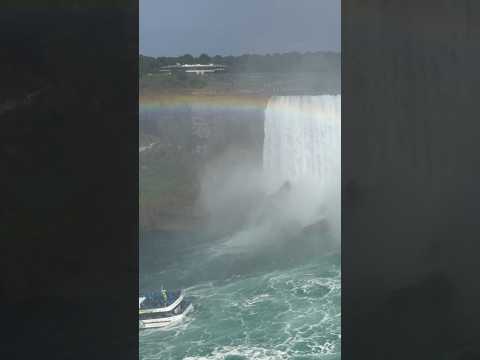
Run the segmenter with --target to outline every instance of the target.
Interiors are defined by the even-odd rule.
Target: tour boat
[[[172,291],[160,290],[162,291],[145,294],[139,297],[139,329],[167,327],[180,321],[193,309],[193,305],[185,299],[185,295],[183,290],[176,291]]]

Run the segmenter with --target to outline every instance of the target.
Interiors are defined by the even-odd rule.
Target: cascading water
[[[297,182],[307,178],[317,182],[319,186],[324,186],[339,179],[340,170],[341,108],[341,95],[332,96],[328,95],[321,96],[290,96],[274,97],[269,101],[265,114],[265,133],[263,159],[263,166],[269,190],[274,190],[285,181]]]
[[[304,226],[316,223],[323,219],[327,220],[335,237],[340,239],[340,207],[341,191],[340,187],[341,161],[341,95],[323,95],[319,96],[292,96],[274,97],[269,101],[265,113],[265,133],[263,155],[263,169],[267,193],[274,193],[287,181],[293,186],[288,202],[283,205],[286,210],[292,210],[286,215]]]

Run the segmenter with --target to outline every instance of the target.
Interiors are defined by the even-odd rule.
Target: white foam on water
[[[143,146],[140,146],[139,149],[139,153],[144,152],[151,149],[152,148],[154,148],[152,147],[158,143],[151,143],[151,144]]]
[[[205,356],[193,356],[185,357],[184,360],[224,360],[231,356],[239,357],[242,359],[271,360],[285,360],[290,358],[287,352],[271,349],[259,347],[237,346],[225,346],[223,347],[219,347],[214,350],[211,355]]]
[[[339,305],[340,287],[340,271],[338,266],[324,267],[317,264],[307,264],[288,271],[278,270],[250,277],[233,278],[228,281],[200,283],[186,289],[188,296],[194,297],[195,309],[187,323],[168,331],[161,332],[155,331],[141,337],[142,348],[141,359],[172,359],[207,360],[228,359],[290,359],[301,358],[338,359],[340,354],[340,309]]]

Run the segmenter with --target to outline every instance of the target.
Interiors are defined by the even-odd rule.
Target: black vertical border
[[[416,0],[342,0],[342,359],[479,359],[480,309],[479,252],[480,176],[480,128],[478,104],[480,89],[480,2],[464,0],[452,1]]]
[[[2,328],[2,358],[123,359],[138,358],[138,326],[137,315],[138,267],[138,1],[62,1],[27,1],[5,2],[0,13],[0,77],[1,81],[0,108],[1,270],[0,292]]]

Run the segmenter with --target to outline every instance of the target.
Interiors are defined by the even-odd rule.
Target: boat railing
[[[167,306],[158,308],[143,309],[139,309],[139,314],[155,313],[162,312],[167,312],[172,310],[176,308],[184,298],[184,290],[181,290],[179,295],[177,299],[172,303]]]

